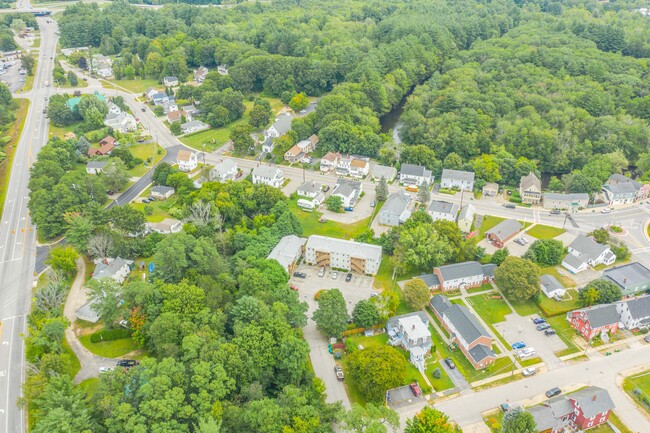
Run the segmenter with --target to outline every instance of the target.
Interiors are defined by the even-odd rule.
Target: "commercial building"
[[[576,210],[586,208],[589,202],[589,195],[585,193],[574,193],[570,194],[556,193],[543,193],[542,200],[543,208],[551,210],[555,209],[564,210]]]
[[[643,265],[637,262],[633,262],[631,263],[605,270],[603,274],[603,278],[612,282],[619,286],[623,296],[629,296],[639,294],[645,292],[650,289],[650,270]]]
[[[502,248],[506,242],[519,233],[523,227],[517,220],[512,219],[508,219],[501,222],[486,232],[486,236],[492,243],[492,244],[498,248]]]
[[[308,238],[305,248],[305,262],[310,265],[331,267],[356,272],[362,274],[374,275],[378,272],[382,256],[382,250],[381,246],[374,245],[348,240],[339,239],[316,235],[313,235]]]

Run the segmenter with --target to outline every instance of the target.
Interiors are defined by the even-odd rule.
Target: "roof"
[[[458,211],[458,205],[454,203],[450,203],[448,202],[436,200],[432,200],[428,208],[429,212],[433,212],[453,215],[455,216]]]
[[[621,174],[616,173],[611,175],[608,179],[608,183],[610,184],[617,183],[624,183],[629,182],[632,180],[631,179]]]
[[[615,304],[606,304],[604,305],[598,305],[585,309],[576,310],[573,312],[583,312],[585,313],[590,324],[591,328],[598,328],[614,324],[620,322],[620,317]]]
[[[319,183],[315,181],[306,181],[308,182],[304,182],[298,189],[298,192],[300,192],[308,194],[319,192],[322,190],[322,185]]]
[[[579,254],[584,255],[588,258],[595,260],[604,252],[609,249],[609,246],[597,243],[596,241],[589,237],[582,235],[578,235],[574,241],[568,246],[579,253]]]
[[[177,161],[180,161],[189,162],[193,153],[193,152],[186,150],[182,149],[178,151],[177,156]]]
[[[279,168],[266,165],[262,165],[253,169],[252,174],[254,176],[271,179],[275,178],[279,171],[281,173],[283,172]]]
[[[197,127],[201,128],[209,126],[203,122],[199,120],[195,120],[181,124],[181,128],[189,129],[190,128]]]
[[[185,111],[181,110],[174,110],[176,111],[171,111],[167,113],[167,118],[170,119],[180,119],[186,114]]]
[[[415,176],[426,177],[430,177],[432,173],[430,170],[428,170],[423,166],[411,164],[402,164],[401,167],[400,172],[402,175]]]
[[[630,314],[633,319],[641,319],[645,318],[650,317],[650,296],[645,296],[633,299],[626,301],[625,303],[629,310]]]
[[[427,314],[423,311],[418,311],[409,313],[389,318],[386,322],[386,329],[389,330],[396,327],[401,319],[412,317],[419,317],[420,321],[424,323],[428,323],[428,319]]]
[[[337,161],[337,160],[341,158],[341,153],[329,152],[323,156],[322,159],[326,160],[333,163]]]
[[[387,213],[394,214],[400,216],[407,208],[411,201],[411,196],[408,194],[401,191],[393,193],[389,196],[384,204],[381,209],[380,213]]]
[[[466,205],[462,207],[459,216],[459,220],[466,219],[471,220],[469,221],[473,220],[475,212],[475,207],[471,204],[466,204]]]
[[[415,279],[416,278],[421,280],[429,287],[433,287],[438,286],[440,285],[440,281],[437,275],[432,273],[430,274],[423,274],[413,278]]]
[[[132,260],[128,260],[118,257],[107,263],[101,261],[97,264],[92,277],[94,279],[99,279],[103,278],[112,277],[122,268],[126,265],[130,266],[133,262]]]
[[[278,116],[272,126],[281,136],[288,132],[291,128],[291,124],[293,119],[290,115],[287,114]]]
[[[157,230],[166,232],[167,231],[171,231],[172,227],[177,225],[178,224],[182,222],[180,221],[175,219],[169,218],[165,218],[164,220],[157,223],[152,223],[151,226],[155,229]]]
[[[338,239],[317,235],[312,235],[308,238],[306,248],[312,248],[319,251],[323,251],[336,252],[354,257],[360,257],[374,260],[378,262],[381,262],[382,247],[380,246],[349,240]]]
[[[522,229],[522,225],[516,220],[512,219],[506,219],[492,228],[487,231],[486,234],[491,234],[496,236],[502,240],[507,239],[518,232]]]
[[[631,182],[625,182],[627,183],[605,184],[602,189],[608,191],[611,193],[616,195],[621,194],[632,194],[632,195],[636,194],[637,189],[635,187]]]
[[[483,272],[484,276],[487,277],[494,277],[494,273],[498,265],[489,263],[490,264],[485,264],[481,265]]]
[[[521,177],[520,182],[520,186],[521,190],[525,191],[533,187],[535,187],[541,193],[541,182],[537,176],[532,172],[527,175]]]
[[[380,178],[383,177],[388,180],[395,178],[398,170],[394,167],[379,165],[374,165],[372,172],[372,178],[382,179]]]
[[[267,259],[273,259],[277,261],[286,269],[301,255],[302,248],[307,240],[294,235],[289,235],[282,238],[267,257]]]
[[[303,149],[298,146],[299,145],[294,145],[287,151],[285,155],[292,156],[297,156],[303,152]]]
[[[353,159],[350,163],[350,167],[365,168],[367,165],[368,167],[369,162],[364,160],[358,159]]]
[[[488,357],[495,357],[495,353],[491,349],[486,346],[482,344],[478,344],[468,350],[468,352],[475,362],[478,363],[482,361]]]
[[[174,188],[167,186],[159,185],[151,188],[151,193],[157,193],[155,194],[165,195],[170,192],[172,193],[174,192]]]
[[[587,418],[592,418],[599,414],[612,410],[615,406],[609,394],[605,389],[593,386],[588,386],[568,395],[567,398],[574,401],[579,404],[584,416]]]
[[[163,80],[167,81],[171,81],[175,80],[178,81],[178,78],[175,76],[167,76],[163,78],[165,79]]]
[[[446,296],[441,295],[437,294],[430,299],[430,305],[436,313],[441,316],[445,314],[451,307],[453,305]]]
[[[447,317],[449,321],[467,344],[470,344],[479,338],[483,336],[490,338],[492,337],[464,305],[452,304],[447,300],[440,300],[441,296],[446,299],[443,295],[438,294],[431,299],[430,303],[432,307],[438,311],[438,313]],[[494,353],[488,348],[489,351],[493,357]],[[438,307],[442,308],[442,314]],[[477,361],[480,359],[473,358]],[[475,354],[480,356],[480,353]]]
[[[443,281],[453,280],[475,276],[483,276],[484,274],[483,268],[479,262],[475,261],[471,261],[467,262],[445,265],[437,268],[442,276]]]
[[[107,162],[108,161],[89,161],[86,166],[87,168],[94,169],[100,169],[106,166]]]
[[[234,168],[236,170],[237,166],[236,162],[230,159],[224,159],[221,163],[217,164],[212,170],[221,175],[221,174],[225,174],[229,172]]]
[[[91,300],[87,302],[76,311],[77,318],[88,322],[95,323],[100,320],[100,315],[96,313],[92,306],[96,303]]]
[[[562,417],[565,417],[573,412],[573,407],[569,401],[565,396],[560,396],[548,401],[542,405],[532,407],[526,410],[534,417],[538,431],[546,431],[550,429],[559,429],[569,424],[569,419],[562,420]],[[551,403],[554,399],[558,403]]]
[[[475,178],[475,173],[466,171],[458,170],[447,169],[443,169],[441,179],[451,179],[465,181],[469,182],[473,182]]]
[[[605,270],[604,273],[604,277],[620,286],[624,290],[630,287],[649,282],[650,280],[650,270],[643,265],[637,262],[634,262]]]
[[[431,334],[427,326],[428,320],[424,321],[422,319],[419,315],[410,315],[410,316],[399,318],[398,322],[411,339],[418,339],[420,338],[425,339],[429,338]]]
[[[362,185],[361,187],[361,182],[357,181],[347,180],[349,179],[338,178],[336,184],[333,194],[349,197],[357,194],[361,191]]]
[[[589,195],[586,193],[572,193],[568,194],[560,193],[544,193],[543,196],[544,200],[567,201],[576,201],[589,200]]]
[[[562,262],[565,263],[571,267],[575,269],[577,269],[584,265],[587,262],[582,258],[569,253],[564,257]]]
[[[569,400],[564,396],[556,396],[547,401],[546,404],[549,408],[550,407],[556,417],[562,417],[573,413],[573,407]]]
[[[545,274],[540,276],[540,281],[541,285],[545,288],[547,292],[552,292],[556,290],[565,290],[564,286],[552,275]]]
[[[490,183],[486,183],[484,187],[483,186],[483,190],[491,190],[498,191],[499,187],[500,186],[496,183],[492,182]]]
[[[100,145],[102,143],[111,144],[115,144],[117,141],[114,137],[110,136],[106,136],[100,141]]]

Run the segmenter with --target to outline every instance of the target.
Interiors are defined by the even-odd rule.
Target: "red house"
[[[586,309],[575,310],[568,313],[567,318],[573,328],[577,330],[587,340],[591,340],[602,332],[611,333],[615,333],[618,329],[620,320],[620,316],[615,305],[610,304],[594,306]]]
[[[598,387],[590,386],[575,392],[567,396],[574,409],[574,413],[571,418],[574,425],[580,429],[586,430],[607,422],[611,411],[615,406],[606,390]]]
[[[113,149],[115,148],[117,141],[116,139],[110,136],[107,136],[99,142],[100,148],[90,148],[88,151],[88,156],[99,155],[106,155],[110,154]]]
[[[519,233],[520,233],[523,227],[517,220],[511,219],[506,219],[487,231],[486,236],[495,247],[502,248],[506,242]]]

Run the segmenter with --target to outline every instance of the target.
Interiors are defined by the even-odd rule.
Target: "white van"
[[[307,210],[312,210],[316,207],[314,203],[312,201],[304,199],[300,199],[297,201],[297,205],[301,208]]]

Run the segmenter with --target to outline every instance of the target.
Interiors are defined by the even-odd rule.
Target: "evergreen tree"
[[[381,202],[385,201],[388,197],[389,194],[388,189],[388,185],[386,180],[384,176],[382,176],[379,182],[376,186],[375,190],[376,192],[376,200],[380,202]]]

